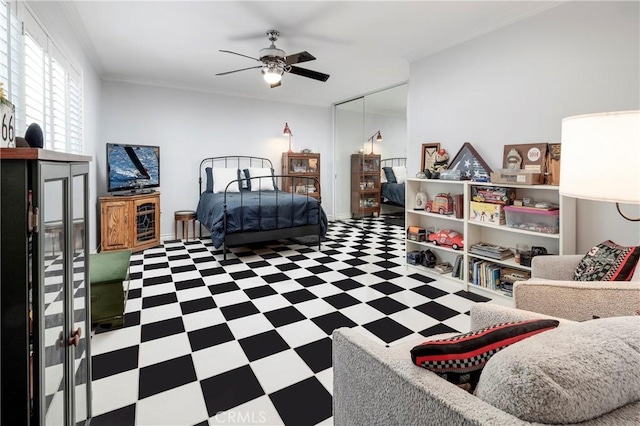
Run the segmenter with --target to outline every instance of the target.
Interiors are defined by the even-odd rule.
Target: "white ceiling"
[[[560,4],[556,1],[540,2],[518,1],[427,1],[390,2],[298,1],[281,2],[259,1],[86,1],[61,3],[79,31],[85,47],[102,77],[108,80],[125,81],[310,105],[325,106],[407,81],[409,77],[409,62],[471,39]],[[269,89],[257,68],[219,77],[213,74],[260,64],[249,59],[217,51],[229,50],[253,57],[259,57],[259,50],[269,45],[265,32],[270,29],[280,30],[281,36],[275,45],[290,54],[306,50],[317,58],[300,66],[332,75],[326,83],[286,73],[279,88]]]

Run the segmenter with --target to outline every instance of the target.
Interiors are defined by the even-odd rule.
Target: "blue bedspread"
[[[227,232],[232,233],[250,231],[262,231],[286,228],[298,226],[318,224],[318,209],[321,205],[314,198],[301,195],[294,195],[280,191],[270,191],[252,192],[243,190],[239,193],[227,193]],[[197,219],[211,231],[211,237],[215,248],[219,248],[224,242],[224,193],[203,192],[197,208]],[[321,209],[321,225],[322,237],[327,232],[327,218],[325,212]]]
[[[398,184],[396,183],[382,183],[381,189],[381,193],[382,197],[395,204],[401,206],[405,207],[405,183]]]

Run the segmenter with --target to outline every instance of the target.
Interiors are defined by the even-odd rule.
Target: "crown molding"
[[[505,27],[566,3],[566,1],[546,1],[531,7],[529,7],[515,14],[509,14],[497,22],[473,31],[466,35],[458,38],[425,50],[417,50],[402,56],[407,60],[411,62],[424,58],[479,37]]]

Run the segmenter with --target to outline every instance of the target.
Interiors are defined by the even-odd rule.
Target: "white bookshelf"
[[[419,226],[426,229],[433,228],[437,231],[444,229],[450,229],[460,232],[464,237],[464,249],[458,250],[425,242],[419,242],[406,239],[406,252],[430,249],[437,257],[439,262],[450,262],[453,266],[457,255],[463,255],[461,274],[459,278],[446,274],[439,274],[431,268],[407,264],[408,267],[436,279],[443,278],[455,283],[465,290],[491,297],[499,296],[510,300],[511,296],[506,295],[501,291],[475,285],[468,281],[470,259],[482,259],[507,267],[524,271],[530,271],[530,267],[517,264],[513,257],[502,260],[476,255],[469,252],[471,245],[482,242],[513,248],[519,243],[546,248],[549,254],[575,254],[576,234],[575,228],[576,218],[576,208],[575,199],[560,196],[557,186],[543,185],[520,185],[462,181],[432,180],[427,179],[409,178],[406,182],[406,199],[405,218],[406,227]],[[558,234],[547,234],[514,228],[508,226],[470,220],[470,212],[471,190],[472,186],[487,186],[515,188],[518,200],[528,196],[535,201],[546,201],[560,205],[559,217],[560,226]],[[416,194],[420,191],[425,193],[430,201],[437,193],[463,194],[464,198],[463,218],[457,218],[453,215],[443,215],[414,209]]]

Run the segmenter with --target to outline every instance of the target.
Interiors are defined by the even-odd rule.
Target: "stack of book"
[[[442,262],[444,263],[439,263],[435,265],[434,270],[439,273],[442,274],[452,272],[453,268],[451,264],[448,262]]]
[[[509,248],[492,244],[480,242],[472,245],[470,249],[470,253],[473,254],[490,258],[499,260],[503,260],[513,256],[513,254]]]

